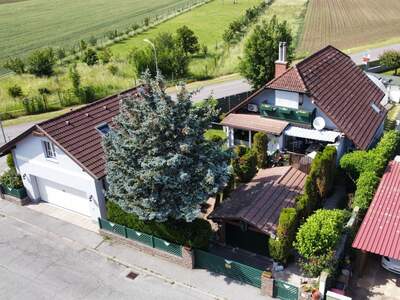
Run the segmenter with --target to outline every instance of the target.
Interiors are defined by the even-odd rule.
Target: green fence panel
[[[150,235],[140,232],[134,230],[129,228],[126,228],[127,236],[127,238],[137,241],[151,247],[154,247],[154,244],[153,237]]]
[[[225,258],[200,250],[195,249],[195,268],[203,268],[208,270],[212,272],[218,273],[242,282],[252,285],[259,288],[261,287],[261,276],[263,271],[240,263],[233,261],[226,260]]]
[[[154,247],[158,249],[180,257],[182,256],[182,247],[183,246],[172,243],[171,243],[159,238],[155,237],[153,237],[154,241]]]
[[[111,232],[115,233],[124,237],[126,237],[126,227],[122,225],[113,223],[103,219],[99,219],[99,222],[100,228]]]
[[[299,292],[297,287],[290,284],[286,282],[279,280],[274,280],[274,297],[284,300],[298,300],[298,294]]]

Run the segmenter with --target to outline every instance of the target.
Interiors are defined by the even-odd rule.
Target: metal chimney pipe
[[[284,61],[282,60],[283,56],[283,51],[282,42],[279,42],[279,50],[278,61],[280,62]]]
[[[282,62],[286,62],[287,59],[286,55],[287,57],[287,49],[286,42],[282,42]]]

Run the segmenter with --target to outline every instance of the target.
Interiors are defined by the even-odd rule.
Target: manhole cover
[[[138,274],[133,272],[129,272],[126,276],[128,278],[132,280],[134,280],[138,275]]]

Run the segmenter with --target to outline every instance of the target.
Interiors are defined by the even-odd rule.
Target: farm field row
[[[400,1],[396,0],[328,0],[309,0],[302,37],[298,49],[298,53],[311,53],[323,47],[329,43],[340,49],[344,50],[352,48],[362,48],[367,49],[368,45],[395,38],[400,36]]]
[[[82,39],[88,39],[92,36],[103,37],[106,32],[117,29],[123,30],[134,24],[141,24],[146,17],[154,18],[172,14],[179,9],[185,8],[199,2],[194,0],[161,0],[153,1],[131,0],[87,0],[83,1],[79,0],[26,0],[22,1],[8,0],[0,0],[0,7],[0,61],[9,56],[25,55],[33,49],[50,46],[71,46]]]

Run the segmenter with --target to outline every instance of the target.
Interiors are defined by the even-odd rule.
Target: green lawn
[[[154,1],[132,0],[38,0],[30,0],[17,2],[8,0],[1,0],[0,5],[0,61],[8,56],[23,55],[34,49],[46,46],[71,46],[81,39],[87,39],[92,36],[98,36],[103,37],[106,32],[115,29],[125,29],[129,26],[136,23],[141,24],[145,17],[166,16],[171,14],[177,10],[195,2],[194,0],[160,0]]]
[[[205,132],[204,137],[207,139],[211,139],[211,137],[216,136],[218,136],[222,138],[222,139],[226,139],[227,137],[224,131],[220,129],[210,129]]]

